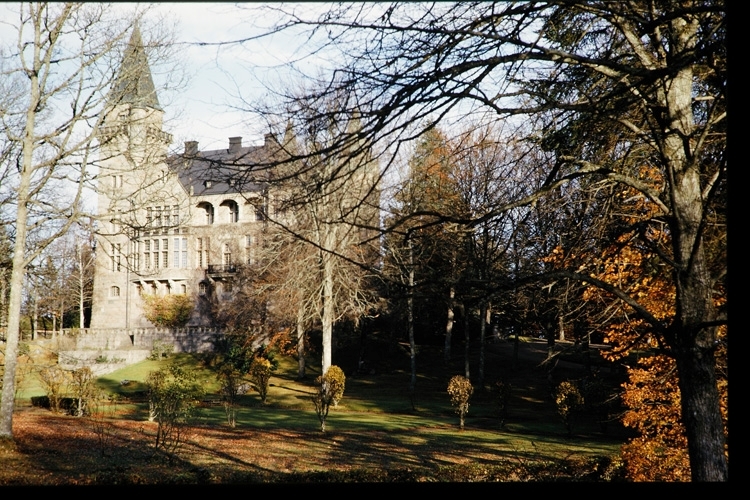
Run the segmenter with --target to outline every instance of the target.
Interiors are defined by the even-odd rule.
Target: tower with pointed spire
[[[98,186],[97,262],[94,279],[92,327],[129,327],[141,312],[132,309],[133,281],[133,265],[138,248],[138,237],[146,223],[142,209],[154,200],[169,200],[169,208],[185,204],[185,195],[158,180],[168,178],[167,149],[172,140],[171,135],[163,131],[163,111],[159,103],[139,27],[135,26],[119,67],[118,73],[107,98],[103,123],[98,132],[100,147]]]

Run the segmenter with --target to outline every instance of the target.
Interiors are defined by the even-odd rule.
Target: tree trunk
[[[519,365],[519,354],[520,340],[519,336],[522,328],[520,324],[514,326],[514,333],[513,358],[513,369],[517,369]]]
[[[447,318],[445,338],[444,358],[447,365],[450,362],[451,354],[451,340],[454,323],[454,309],[455,287],[451,286],[449,290],[449,294],[447,312]]]
[[[703,244],[700,229],[702,214],[702,201],[698,169],[687,169],[676,174],[673,198],[674,216],[671,228],[677,265],[676,278],[676,317],[673,342],[681,392],[682,418],[686,429],[693,481],[728,481],[728,469],[724,445],[725,441],[715,369],[716,327],[705,326],[715,318],[712,292],[712,285],[706,265]]]
[[[566,339],[565,338],[564,320],[562,315],[561,314],[558,318],[558,322],[559,340],[563,341]]]
[[[706,325],[714,320],[713,287],[707,267],[702,235],[704,211],[699,164],[688,156],[690,145],[684,138],[691,137],[694,130],[692,106],[693,68],[685,65],[676,75],[666,78],[659,97],[666,106],[668,116],[661,152],[666,162],[673,214],[669,221],[676,267],[676,313],[673,342],[681,393],[682,417],[686,430],[693,481],[728,481],[728,466],[725,454],[725,441],[715,369],[716,327]],[[672,21],[674,54],[688,53],[695,49],[698,20],[694,18],[677,18]]]
[[[409,386],[409,392],[413,400],[416,384],[416,349],[414,335],[413,293],[414,279],[414,270],[412,265],[409,272],[409,290],[407,300],[407,311],[408,333],[410,348],[410,362],[411,374]]]
[[[465,304],[463,307],[464,318],[463,321],[464,325],[465,343],[465,355],[464,359],[465,377],[470,380],[470,347],[469,314],[469,309]]]
[[[555,352],[555,335],[554,328],[551,321],[549,322],[545,322],[546,327],[545,330],[547,341],[547,358],[550,359],[554,356]]]
[[[323,256],[323,287],[322,336],[323,350],[322,357],[321,374],[324,375],[332,363],[332,332],[334,312],[333,295],[333,286],[334,284],[332,255],[324,251]]]
[[[682,349],[676,357],[678,371],[681,400],[682,419],[686,430],[692,477],[692,481],[728,481],[728,471],[725,453],[725,440],[721,413],[715,410],[719,405],[720,398],[716,382],[714,351],[709,348],[694,348]]]
[[[38,318],[39,320],[38,309],[38,286],[37,279],[38,278],[34,277],[34,285],[33,300],[32,333],[32,341],[38,336],[39,325]]]
[[[296,322],[297,349],[298,361],[298,379],[303,380],[306,374],[305,357],[305,342],[304,319],[304,310],[301,306],[298,311]]]
[[[82,245],[80,242],[76,246],[76,257],[78,261],[78,295],[79,317],[79,328],[84,330],[85,326],[84,316],[85,288],[85,283],[84,260]]]
[[[484,301],[481,307],[480,343],[479,364],[479,374],[478,383],[480,390],[484,388],[485,368],[485,342],[487,326],[489,326],[491,314],[491,305]]]
[[[8,310],[8,322],[5,352],[5,366],[3,378],[2,393],[0,397],[0,438],[13,439],[12,428],[15,394],[15,385],[20,328],[20,322],[25,270],[25,250],[27,235],[27,222],[28,214],[27,205],[31,181],[34,149],[33,140],[35,121],[35,109],[40,97],[37,76],[32,75],[31,96],[26,119],[25,136],[23,142],[22,166],[17,194],[17,204],[16,229],[10,286],[10,296]]]

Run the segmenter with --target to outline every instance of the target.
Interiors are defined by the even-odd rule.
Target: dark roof
[[[185,153],[168,158],[169,168],[177,174],[181,183],[188,193],[197,196],[262,191],[273,176],[273,159],[279,157],[280,146],[272,136],[267,135],[264,145],[241,147],[241,138],[236,138],[236,143],[230,145],[229,149],[197,151],[197,142],[187,142]]]
[[[133,30],[130,40],[123,56],[119,73],[109,95],[109,105],[128,103],[138,107],[148,107],[161,110],[152,77],[142,40],[141,34],[137,24]]]

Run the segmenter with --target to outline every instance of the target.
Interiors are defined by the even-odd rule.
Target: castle
[[[230,137],[226,149],[199,151],[197,142],[186,142],[182,153],[169,158],[166,151],[173,138],[163,130],[163,111],[159,103],[139,30],[135,28],[121,65],[116,83],[111,90],[99,134],[100,150],[100,173],[98,179],[98,226],[91,328],[141,328],[154,326],[144,317],[144,299],[148,295],[185,294],[197,301],[188,326],[211,326],[206,304],[231,297],[233,277],[239,265],[252,264],[262,243],[268,217],[285,217],[278,209],[276,193],[269,182],[274,175],[274,166],[285,153],[278,139],[267,133],[261,146],[243,146],[241,137]]]

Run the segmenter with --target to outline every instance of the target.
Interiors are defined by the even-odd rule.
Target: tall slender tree
[[[0,60],[0,79],[4,88],[10,91],[1,97],[2,142],[12,154],[4,159],[15,167],[3,183],[3,198],[12,204],[12,220],[14,241],[8,310],[8,324],[5,349],[5,367],[0,405],[0,438],[12,438],[12,422],[23,281],[26,269],[50,244],[70,229],[83,214],[83,193],[94,178],[93,165],[97,158],[98,144],[95,138],[103,117],[101,112],[110,86],[114,81],[122,47],[141,12],[130,14],[103,4],[57,3],[23,3],[13,12],[15,19],[5,18],[3,22],[15,30],[15,44],[2,48],[3,56]]]

